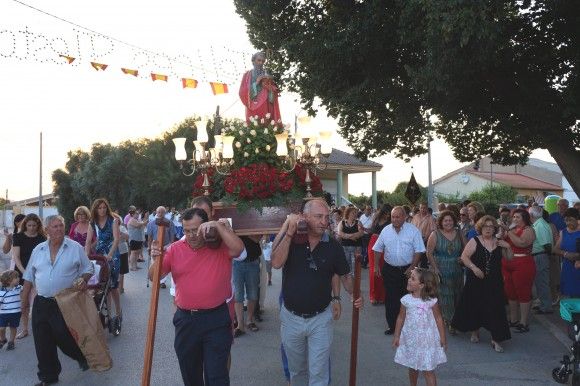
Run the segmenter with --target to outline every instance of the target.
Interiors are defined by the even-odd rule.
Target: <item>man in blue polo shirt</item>
[[[550,223],[554,224],[558,232],[566,228],[566,224],[564,220],[564,214],[569,207],[569,203],[567,199],[562,198],[557,201],[558,211],[551,214],[549,218]]]
[[[550,287],[553,304],[556,305],[559,300],[560,288],[561,258],[557,255],[552,255],[550,259],[549,274],[550,280]],[[557,203],[558,211],[553,213],[549,217],[549,222],[555,226],[558,235],[562,230],[566,228],[566,224],[564,218],[564,214],[569,206],[568,199],[560,198]]]

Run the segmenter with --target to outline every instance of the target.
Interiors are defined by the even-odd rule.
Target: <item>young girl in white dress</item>
[[[438,285],[436,276],[430,271],[416,267],[411,273],[407,283],[407,289],[409,293],[402,298],[400,312],[397,319],[393,343],[393,347],[397,347],[394,361],[409,368],[409,378],[411,386],[417,385],[419,371],[423,372],[428,386],[436,386],[437,382],[434,370],[438,365],[447,361],[445,352],[447,347],[444,324],[440,308],[437,302],[437,293]]]

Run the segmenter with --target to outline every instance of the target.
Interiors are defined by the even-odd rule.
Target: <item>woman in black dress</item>
[[[15,264],[15,269],[20,275],[20,284],[24,284],[23,276],[32,253],[33,249],[39,244],[47,240],[45,234],[40,218],[35,214],[28,214],[23,220],[20,226],[20,231],[14,234],[13,239],[12,257]],[[21,339],[28,336],[28,328],[29,314],[23,311],[21,318],[21,329],[16,338]],[[34,297],[36,296],[36,292],[33,287],[30,293],[29,305],[31,310]]]
[[[451,324],[456,330],[464,332],[471,331],[471,342],[475,343],[479,342],[479,329],[483,327],[491,333],[491,346],[497,352],[503,352],[503,347],[498,343],[511,338],[505,307],[505,299],[501,267],[502,249],[509,246],[504,240],[496,240],[495,236],[498,226],[496,220],[491,216],[485,215],[476,223],[475,227],[479,235],[470,240],[467,244],[461,256],[462,263],[467,267],[466,282]]]

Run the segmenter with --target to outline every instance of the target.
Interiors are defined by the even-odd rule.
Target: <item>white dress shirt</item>
[[[415,253],[421,253],[426,251],[421,234],[417,227],[410,223],[404,222],[398,234],[395,230],[392,224],[385,227],[382,231],[373,247],[373,251],[384,253],[384,259],[387,264],[394,266],[405,266],[411,264]]]
[[[365,229],[369,229],[372,225],[372,215],[367,216],[367,215],[363,213],[360,217],[359,220],[361,224]],[[370,233],[370,231],[366,232],[364,233]]]
[[[28,281],[34,284],[39,295],[45,297],[53,297],[63,289],[72,287],[74,281],[82,275],[88,273],[93,274],[93,266],[86,255],[83,247],[75,241],[68,238],[64,238],[63,242],[56,255],[54,264],[51,263],[50,254],[49,241],[42,242],[34,248],[25,272],[23,278]]]

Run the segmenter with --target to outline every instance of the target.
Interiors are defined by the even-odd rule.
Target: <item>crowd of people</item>
[[[84,289],[94,272],[89,257],[99,254],[107,259],[111,273],[109,303],[113,323],[121,330],[122,319],[123,276],[140,269],[145,256],[151,256],[150,273],[164,249],[162,288],[169,286],[174,300],[175,348],[185,385],[197,385],[209,380],[211,384],[229,385],[230,350],[233,339],[257,330],[267,285],[271,285],[271,268],[282,269],[283,277],[280,298],[282,364],[289,382],[294,385],[327,385],[330,381],[330,345],[332,341],[332,321],[341,317],[341,285],[352,294],[352,275],[357,257],[369,274],[369,302],[385,306],[385,335],[393,335],[393,345],[397,351],[395,361],[409,368],[410,383],[415,385],[420,371],[424,373],[428,386],[436,382],[434,369],[445,361],[446,333],[470,332],[470,341],[478,344],[480,328],[490,331],[492,350],[500,352],[512,333],[528,333],[530,313],[550,314],[561,297],[580,297],[579,211],[563,199],[558,202],[558,211],[550,215],[537,204],[515,208],[500,207],[497,217],[486,214],[482,205],[474,201],[455,205],[440,204],[435,213],[423,202],[414,210],[409,207],[384,204],[380,208],[330,207],[322,200],[307,201],[300,215],[290,215],[277,235],[237,236],[226,219],[214,219],[213,203],[206,197],[197,197],[184,212],[162,206],[149,213],[130,206],[124,219],[103,199],[96,199],[90,207],[78,206],[65,238],[65,219],[50,215],[44,222],[35,214],[14,217],[14,233],[6,235],[3,251],[12,255],[13,267],[0,275],[2,303],[0,307],[0,348],[15,349],[15,340],[29,336],[30,314],[38,362],[40,386],[57,382],[61,368],[56,348],[77,361],[83,371],[89,365],[70,334],[54,300],[59,290],[71,287]],[[156,245],[158,220],[167,219],[163,246]],[[218,241],[206,241],[206,231],[215,228]],[[355,299],[355,305],[362,308],[362,299]],[[57,270],[58,280],[50,280]]]
[[[415,306],[432,309],[433,321],[422,321],[437,330],[441,324],[449,334],[456,335],[458,331],[470,333],[470,341],[477,344],[480,340],[479,331],[482,327],[491,333],[491,348],[496,352],[504,352],[503,342],[511,338],[512,332],[523,334],[530,331],[530,314],[551,314],[561,298],[580,297],[580,202],[570,208],[567,200],[561,199],[557,203],[558,210],[550,215],[539,205],[532,202],[512,209],[500,205],[497,217],[486,214],[483,205],[477,202],[466,201],[460,204],[440,204],[435,213],[423,202],[414,210],[407,206],[384,205],[373,213],[369,206],[357,212],[354,206],[332,209],[330,228],[335,238],[340,241],[347,256],[352,256],[354,250],[359,247],[363,249],[362,267],[369,263],[369,299],[372,305],[384,304],[386,324],[385,335],[393,335],[397,352],[396,361],[410,368],[410,382],[413,386],[417,381],[417,371],[424,371],[428,386],[435,383],[434,368],[444,360],[428,339],[419,338],[409,333],[402,338],[401,325],[408,314],[410,323],[420,322],[408,308]],[[407,345],[415,346],[416,342],[423,342],[425,354],[421,363],[413,359]],[[446,345],[445,332],[440,333],[440,342],[441,347]],[[420,269],[434,274],[435,282]]]

